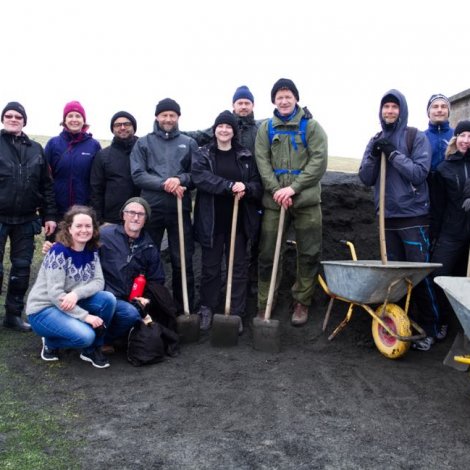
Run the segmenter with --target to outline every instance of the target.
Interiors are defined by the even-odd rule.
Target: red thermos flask
[[[131,300],[136,297],[142,297],[145,289],[146,281],[145,275],[141,273],[134,280],[129,296],[129,300]]]

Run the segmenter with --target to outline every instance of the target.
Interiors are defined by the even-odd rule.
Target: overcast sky
[[[156,102],[165,97],[175,98],[181,105],[180,129],[191,130],[209,127],[220,111],[231,108],[233,93],[240,84],[248,85],[255,97],[255,116],[260,119],[271,115],[270,89],[279,77],[292,78],[300,92],[300,104],[309,108],[328,134],[330,155],[360,158],[368,139],[379,130],[378,109],[380,98],[389,88],[397,88],[406,96],[410,111],[409,124],[423,129],[427,127],[426,104],[431,94],[439,92],[450,96],[470,88],[470,55],[468,47],[470,24],[470,2],[461,0],[414,2],[410,0],[303,1],[261,0],[216,1],[82,0],[78,2],[18,0],[2,3],[0,21],[1,47],[0,100],[1,109],[10,100],[20,101],[26,108],[29,120],[25,132],[31,134],[55,135],[59,133],[63,107],[67,101],[79,100],[85,108],[91,132],[99,139],[111,139],[109,121],[113,113],[122,109],[133,113],[138,122],[138,135],[144,135],[152,130]]]

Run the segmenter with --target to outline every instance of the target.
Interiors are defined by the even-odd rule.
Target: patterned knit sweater
[[[55,243],[45,257],[42,264],[36,280],[28,296],[25,314],[30,315],[38,312],[47,307],[54,306],[60,309],[61,301],[66,294],[72,291],[77,294],[78,300],[90,297],[104,288],[104,278],[97,250],[92,251],[87,249],[80,251],[76,251],[59,243]],[[89,313],[77,305],[73,309],[64,313],[83,321]]]

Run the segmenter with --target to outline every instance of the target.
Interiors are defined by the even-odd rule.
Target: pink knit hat
[[[65,118],[69,112],[77,112],[82,115],[83,118],[86,123],[86,114],[84,109],[80,102],[76,101],[71,101],[65,105],[63,113],[63,119],[65,122]]]

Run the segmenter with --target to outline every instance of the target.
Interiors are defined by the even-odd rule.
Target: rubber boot
[[[9,313],[5,313],[5,317],[3,321],[3,327],[8,328],[18,331],[23,332],[30,332],[32,329],[29,323],[25,322],[21,319],[21,315],[17,315]]]

